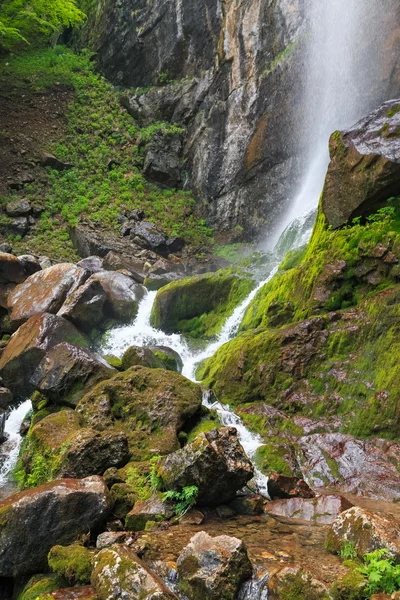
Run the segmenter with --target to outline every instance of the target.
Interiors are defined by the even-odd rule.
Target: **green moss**
[[[0,80],[7,73],[8,94],[35,94],[62,85],[71,90],[71,101],[65,113],[66,126],[62,139],[47,149],[60,159],[72,164],[72,168],[62,172],[46,169],[32,183],[24,187],[23,196],[43,207],[44,211],[38,219],[36,231],[23,239],[13,238],[13,248],[18,253],[44,254],[63,260],[74,260],[78,258],[70,239],[68,228],[88,219],[101,229],[118,232],[118,217],[122,211],[138,208],[145,211],[146,218],[153,222],[169,236],[182,236],[187,244],[194,249],[210,245],[212,230],[194,213],[195,201],[190,191],[162,189],[146,180],[143,174],[143,167],[146,145],[157,132],[166,135],[181,135],[182,129],[173,123],[153,123],[141,130],[121,104],[119,93],[101,76],[94,72],[94,63],[88,53],[75,54],[69,49],[59,46],[7,57],[0,62]],[[0,219],[0,230],[6,235],[10,234],[10,219],[3,214]],[[25,80],[31,81],[28,89]]]
[[[242,272],[238,273],[232,269],[228,269],[212,274],[197,276],[172,282],[158,291],[153,307],[151,317],[151,322],[153,326],[168,333],[181,332],[194,338],[211,338],[219,332],[227,318],[234,310],[236,306],[242,302],[254,287],[254,281]]]
[[[279,587],[279,600],[328,600],[328,596],[314,587],[312,585],[310,576],[303,575],[301,571],[296,574],[287,575]]]
[[[360,564],[355,563],[354,567],[350,569],[348,573],[340,580],[334,583],[330,591],[332,600],[365,600],[365,587],[366,583],[364,578],[358,570]]]
[[[44,594],[48,594],[59,589],[67,586],[67,582],[55,574],[39,574],[30,578],[28,582],[24,587],[23,591],[18,596],[17,600],[37,600],[37,598]]]
[[[86,547],[76,544],[68,546],[54,546],[50,551],[48,555],[48,562],[49,566],[57,575],[66,579],[72,585],[83,584],[89,584],[92,571],[92,554]]]
[[[117,369],[118,370],[123,370],[122,360],[119,358],[113,355],[105,355],[104,358],[110,366],[111,366]]]
[[[163,350],[152,350],[153,354],[161,361],[167,370],[176,371],[174,372],[179,372],[179,370],[176,358],[172,355],[162,351]]]
[[[187,443],[191,443],[200,433],[206,433],[220,426],[220,421],[217,416],[213,419],[206,417],[199,422],[189,433],[187,439]]]
[[[284,457],[284,453],[281,446],[269,443],[258,448],[254,457],[255,463],[260,470],[267,475],[274,471],[282,475],[290,477],[293,476],[293,472],[288,462]]]

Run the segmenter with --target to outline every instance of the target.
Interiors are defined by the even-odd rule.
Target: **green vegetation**
[[[288,462],[284,456],[284,449],[283,447],[273,443],[269,443],[258,448],[254,458],[257,466],[264,474],[269,474],[274,471],[282,475],[290,477],[294,475]]]
[[[357,553],[355,547],[355,542],[353,541],[345,541],[343,546],[339,553],[340,556],[342,560],[346,560],[353,559],[357,558]]]
[[[227,318],[246,297],[254,287],[255,283],[247,273],[231,268],[222,270],[212,274],[201,275],[175,281],[160,289],[157,294],[152,310],[151,321],[154,327],[162,329],[167,333],[180,332],[195,339],[201,338],[209,339],[218,334]]]
[[[286,576],[283,582],[279,587],[279,600],[328,600],[328,596],[312,585],[311,578],[310,576],[299,571],[297,574],[291,574]]]
[[[17,600],[36,600],[44,594],[50,594],[50,593],[68,585],[65,580],[64,580],[55,574],[38,574],[31,577],[20,594]]]
[[[266,76],[274,71],[280,66],[285,63],[287,59],[291,56],[294,51],[296,46],[296,42],[293,42],[284,48],[284,50],[280,52],[263,72],[261,75]]]
[[[63,28],[77,26],[84,21],[85,15],[76,5],[75,0],[3,0],[0,9],[0,48],[10,49],[17,44],[44,44],[49,42],[52,36],[59,34]]]
[[[366,590],[368,597],[377,593],[382,593],[391,594],[396,591],[400,590],[400,564],[395,564],[395,560],[387,549],[378,549],[365,555],[363,559],[364,565],[359,568],[359,572],[367,579],[367,585]]]
[[[26,89],[26,81],[30,82],[29,93],[65,86],[71,89],[71,100],[66,116],[66,129],[63,138],[51,148],[45,148],[60,159],[73,165],[70,169],[60,172],[48,168],[44,179],[25,186],[23,195],[43,209],[36,232],[22,240],[12,238],[15,251],[50,254],[55,259],[76,259],[69,236],[69,228],[88,220],[98,229],[117,233],[119,226],[117,220],[122,210],[143,209],[147,219],[153,222],[169,236],[182,236],[194,252],[212,243],[211,232],[204,220],[196,218],[194,211],[195,202],[190,192],[171,189],[162,189],[146,181],[142,173],[145,146],[156,132],[166,136],[180,134],[183,130],[174,124],[155,123],[141,130],[119,102],[119,95],[106,80],[96,73],[89,53],[78,55],[61,46],[50,49],[40,50],[9,58],[0,64],[0,78],[11,75],[17,94]],[[11,219],[3,215],[0,222],[0,230],[7,234]],[[16,192],[0,199],[0,206],[16,196]]]
[[[72,585],[82,585],[89,584],[92,570],[92,553],[82,545],[76,544],[68,546],[54,546],[50,551],[48,555],[48,563],[51,570],[68,581]]]
[[[198,494],[198,490],[197,486],[185,486],[180,492],[171,490],[164,492],[162,497],[163,501],[172,501],[175,505],[175,509],[176,515],[180,517],[184,515],[189,509],[193,507],[196,501]]]

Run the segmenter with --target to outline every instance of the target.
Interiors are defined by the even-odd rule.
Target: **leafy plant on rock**
[[[197,486],[185,486],[180,492],[176,491],[170,490],[164,493],[162,497],[163,501],[171,501],[175,503],[175,509],[176,515],[180,517],[184,515],[189,509],[193,507],[196,502],[198,495],[199,490]]]
[[[400,590],[400,564],[395,564],[395,560],[390,554],[389,549],[378,549],[365,555],[363,566],[359,568],[359,572],[366,577],[368,582],[366,588],[367,596],[379,593],[391,594],[396,591]]]

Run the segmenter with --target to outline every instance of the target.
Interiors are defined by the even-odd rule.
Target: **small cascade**
[[[191,349],[183,337],[178,334],[169,335],[160,330],[154,329],[149,322],[156,292],[148,292],[140,303],[137,316],[133,324],[117,328],[110,332],[102,349],[104,353],[111,353],[119,357],[131,345],[143,346],[154,345],[163,345],[171,348],[180,354],[184,365],[182,374],[192,381],[196,381],[196,369],[199,363],[214,355],[219,348],[233,338],[237,333],[245,312],[257,293],[277,272],[278,266],[275,266],[265,280],[261,281],[258,285],[233,312],[231,316],[227,319],[220,333],[215,341],[210,343],[205,349],[200,351]],[[214,408],[217,412],[223,425],[233,425],[237,430],[242,445],[251,460],[254,456],[256,451],[264,443],[261,437],[249,431],[235,413],[229,407],[218,402],[211,403],[208,393],[203,396],[205,406]],[[255,474],[254,481],[260,494],[268,499],[268,478],[255,467]]]
[[[241,588],[238,593],[237,600],[268,600],[268,572],[262,569],[255,567],[252,578],[243,584]]]
[[[6,437],[6,441],[0,445],[0,488],[6,487],[9,482],[9,477],[17,462],[22,438],[20,434],[20,428],[23,421],[32,406],[30,400],[27,400],[11,411],[5,423],[4,433]]]

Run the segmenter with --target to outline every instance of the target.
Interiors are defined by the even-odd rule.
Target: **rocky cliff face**
[[[146,88],[129,95],[126,104],[134,117],[145,122],[150,119],[169,120],[182,124],[186,129],[183,151],[180,156],[182,168],[181,185],[189,185],[194,191],[210,224],[220,231],[231,231],[238,226],[244,227],[246,238],[271,228],[292,197],[301,169],[301,144],[304,137],[300,131],[304,79],[305,46],[307,42],[307,23],[305,17],[309,0],[253,0],[243,3],[236,0],[194,2],[190,0],[156,0],[150,4],[143,0],[121,0],[116,4],[107,0],[100,0],[95,15],[91,45],[98,54],[99,66],[114,83],[125,87]],[[387,16],[392,34],[385,44],[385,62],[381,70],[380,100],[389,97],[389,88],[397,85],[400,80],[397,48],[400,36],[400,19],[395,2],[390,1]]]

